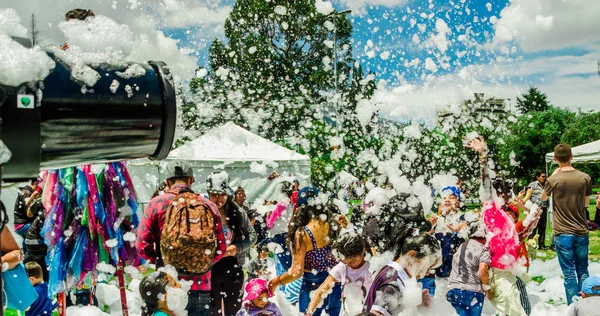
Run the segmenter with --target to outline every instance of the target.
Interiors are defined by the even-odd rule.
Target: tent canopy
[[[592,142],[578,146],[572,148],[573,159],[572,162],[575,163],[600,163],[600,140]],[[545,154],[546,163],[554,163],[553,158],[554,153],[553,152]]]
[[[196,192],[205,193],[205,180],[213,172],[225,170],[229,175],[231,188],[235,190],[240,185],[245,189],[248,203],[253,203],[256,199],[269,200],[277,198],[276,188],[278,183],[283,179],[292,181],[297,178],[302,186],[310,185],[310,156],[299,154],[252,133],[230,122],[213,129],[196,139],[187,143],[171,152],[166,160],[185,160],[190,162],[194,171],[195,181],[193,188]],[[147,203],[158,186],[160,182],[164,180],[161,165],[167,163],[152,161],[145,159],[129,161],[128,168],[140,202]],[[266,180],[268,176],[273,170],[281,175],[280,179],[273,181]]]

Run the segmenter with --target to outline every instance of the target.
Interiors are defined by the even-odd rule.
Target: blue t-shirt
[[[25,316],[45,316],[52,315],[52,311],[57,307],[52,304],[52,302],[48,296],[48,286],[45,282],[40,284],[34,285],[34,288],[38,295],[37,300],[31,305],[29,310],[25,312]]]
[[[152,315],[155,316],[168,316],[167,314],[161,311],[157,311]]]

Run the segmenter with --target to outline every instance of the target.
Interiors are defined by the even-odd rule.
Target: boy
[[[34,288],[38,295],[37,300],[26,310],[25,315],[28,316],[33,316],[52,315],[52,311],[57,307],[57,305],[53,305],[51,301],[48,296],[48,285],[44,282],[43,278],[42,267],[38,263],[34,262],[27,262],[26,265],[26,271],[31,282]]]
[[[448,281],[448,288],[447,299],[452,305],[459,315],[481,315],[484,303],[484,296],[490,297],[489,290],[489,281],[488,272],[491,262],[490,250],[486,246],[486,236],[485,225],[482,220],[477,220],[469,224],[469,239],[458,247],[453,259],[451,272]]]
[[[600,305],[600,276],[591,276],[586,279],[582,284],[582,289],[580,293],[582,298],[579,302],[574,303],[569,312],[568,316],[589,316],[600,315],[600,311],[597,309]]]

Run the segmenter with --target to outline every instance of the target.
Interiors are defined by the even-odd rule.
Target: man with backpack
[[[165,194],[159,195],[151,199],[146,208],[138,230],[136,249],[141,257],[158,267],[166,265],[171,265],[176,268],[180,279],[193,281],[190,291],[187,309],[189,316],[210,315],[211,295],[211,269],[213,264],[226,254],[226,244],[221,225],[221,221],[218,209],[212,202],[191,190],[194,179],[193,171],[189,163],[185,161],[170,161],[166,167],[165,176],[169,189]]]

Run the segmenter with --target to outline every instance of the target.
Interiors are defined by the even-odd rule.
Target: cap
[[[243,301],[249,301],[253,300],[257,298],[261,295],[262,292],[267,291],[267,293],[268,297],[272,297],[273,295],[269,290],[266,280],[258,278],[250,280],[246,285],[245,288],[246,296]]]
[[[315,187],[305,187],[298,192],[297,205],[300,206],[307,204],[308,204],[309,199],[318,196],[319,192],[319,190]]]
[[[581,292],[582,292],[587,295],[600,295],[600,276],[590,276],[582,283],[582,287]]]
[[[165,175],[165,179],[178,178],[185,177],[189,177],[193,178],[194,176],[193,171],[191,165],[187,161],[179,160],[173,160],[168,163],[164,171]]]
[[[208,193],[215,194],[230,194],[232,190],[229,187],[229,177],[227,172],[223,171],[219,172],[214,172],[207,177],[206,184],[206,189]]]

